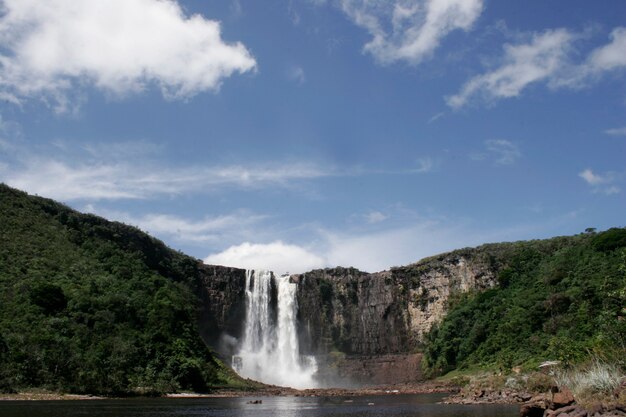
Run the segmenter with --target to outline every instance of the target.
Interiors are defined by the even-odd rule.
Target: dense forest
[[[30,196],[0,183],[0,392],[38,387],[76,393],[115,394],[154,394],[183,390],[206,391],[219,386],[243,386],[247,384],[216,358],[199,337],[196,322],[199,301],[196,295],[198,261],[168,248],[161,242],[130,226],[79,213],[51,200]]]
[[[595,357],[626,369],[626,229],[614,228],[600,233],[591,228],[581,235],[534,241],[485,245],[474,250],[492,256],[498,265],[499,287],[478,293],[466,293],[451,300],[447,314],[443,321],[432,329],[425,344],[425,361],[432,376],[456,369],[489,368],[509,371],[515,366],[534,368],[543,360],[559,360],[567,366],[580,363]]]

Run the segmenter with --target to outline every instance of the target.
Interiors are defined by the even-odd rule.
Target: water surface
[[[437,417],[518,417],[519,406],[506,405],[452,405],[436,404],[442,399],[442,394],[421,394],[417,395],[397,395],[354,397],[260,397],[238,398],[174,398],[46,401],[0,401],[0,416],[5,417],[178,417],[194,416],[218,417],[322,417],[360,416]],[[248,404],[257,399],[263,400],[261,404]]]

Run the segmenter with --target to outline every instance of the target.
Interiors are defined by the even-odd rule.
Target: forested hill
[[[479,367],[496,368],[508,372],[512,367],[519,366],[535,369],[540,362],[547,360],[558,360],[566,364],[574,364],[594,359],[610,362],[626,370],[626,228],[613,228],[600,233],[592,229],[578,235],[533,241],[486,245],[470,250],[477,256],[487,257],[497,264],[497,287],[480,292],[469,292],[450,299],[445,318],[433,328],[425,341],[425,359],[430,372],[436,374],[458,369]]]
[[[202,314],[221,319],[202,328],[208,339],[217,335],[231,318],[224,315],[242,296],[243,275],[211,272],[197,260],[173,250],[134,227],[77,212],[52,200],[31,196],[0,183],[0,392],[38,388],[80,393],[107,394],[154,394],[184,390],[206,391],[219,386],[250,387],[216,358],[198,334],[199,294],[204,297]],[[397,330],[379,332],[382,341],[425,329],[407,326],[430,313],[442,313],[424,340],[419,338],[427,370],[433,375],[460,368],[485,367],[508,370],[517,365],[533,367],[541,360],[556,359],[574,363],[595,354],[626,367],[626,229],[616,228],[602,232],[588,231],[575,236],[533,241],[483,245],[477,248],[454,251],[364,278],[368,274],[341,268],[316,271],[303,275],[301,309],[310,308],[310,317],[341,317],[345,330],[321,320],[318,334],[331,342],[351,339],[371,343],[372,328]],[[389,349],[407,349],[401,342],[367,354],[377,354]],[[353,323],[375,323],[364,329],[345,327]],[[379,313],[369,305],[385,306]],[[384,327],[391,320],[397,327]],[[415,321],[405,320],[414,313]]]
[[[132,227],[95,216],[82,214],[51,200],[31,196],[0,183],[0,392],[37,387],[80,393],[120,394],[172,392],[182,390],[206,391],[216,386],[242,386],[246,384],[216,358],[199,337],[196,321],[199,302],[196,296],[198,261],[168,248],[163,243]]]

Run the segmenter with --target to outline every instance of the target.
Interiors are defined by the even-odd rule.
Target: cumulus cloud
[[[264,269],[271,270],[278,274],[287,273],[300,273],[326,266],[325,260],[321,257],[303,247],[291,244],[287,244],[280,241],[276,241],[266,244],[258,244],[246,242],[236,246],[232,246],[222,252],[213,254],[204,259],[204,263],[251,269]]]
[[[464,84],[459,93],[446,99],[447,104],[451,107],[456,109],[464,106],[472,99],[478,96],[489,102],[504,98],[516,97],[530,84],[548,80],[566,63],[574,35],[565,29],[557,29],[534,35],[529,43],[514,45],[508,44],[504,46],[504,55],[500,67],[481,75],[476,76]]]
[[[376,2],[368,0],[340,0],[341,8],[354,23],[368,31],[372,38],[364,47],[364,51],[373,55],[377,61],[383,64],[390,64],[399,61],[403,61],[413,64],[417,64],[430,57],[446,35],[455,30],[469,31],[482,12],[483,8],[483,0],[398,0],[382,2]]]
[[[620,193],[621,189],[615,184],[619,176],[612,172],[601,174],[594,173],[592,169],[587,168],[579,173],[578,176],[583,179],[586,183],[592,187],[593,192],[609,195]]]
[[[218,89],[223,79],[236,72],[241,73],[254,70],[256,61],[242,43],[226,43],[221,36],[220,23],[197,15],[187,16],[175,0],[109,0],[105,2],[94,0],[48,0],[44,2],[33,0],[3,0],[0,22],[0,37],[4,46],[0,55],[0,94],[4,99],[18,103],[31,98],[40,98],[52,104],[59,111],[67,111],[71,104],[72,91],[87,84],[109,93],[120,96],[141,91],[151,85],[157,85],[167,99],[187,98],[201,92]]]

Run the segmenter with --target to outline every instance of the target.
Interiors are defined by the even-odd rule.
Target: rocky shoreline
[[[442,393],[453,393],[458,391],[457,387],[449,384],[430,382],[423,383],[400,384],[355,388],[320,388],[299,390],[293,388],[274,386],[267,386],[253,390],[218,389],[210,393],[176,393],[163,395],[168,398],[219,398],[252,397],[286,396],[305,397],[326,397],[388,395]],[[112,398],[90,395],[81,395],[42,391],[8,394],[0,394],[0,400],[30,401],[45,400],[83,400]]]
[[[476,389],[472,390],[462,389],[453,383],[429,381],[420,383],[387,385],[356,388],[321,388],[300,390],[286,387],[268,386],[253,390],[219,389],[210,393],[178,393],[163,395],[168,398],[235,398],[250,397],[262,401],[258,398],[280,396],[309,397],[346,397],[413,394],[446,393],[450,395],[443,400],[443,404],[520,404],[520,417],[626,417],[626,404],[593,403],[583,406],[576,403],[573,394],[566,389],[554,390],[548,393],[534,394],[529,392],[509,389]],[[106,399],[111,397],[57,393],[44,391],[37,391],[12,394],[0,394],[0,401],[83,400]]]
[[[528,392],[505,389],[496,390],[478,389],[472,391],[462,390],[445,399],[443,403],[452,404],[488,404],[493,403],[520,404],[520,417],[626,417],[626,404],[612,401],[606,402],[598,401],[583,405],[576,403],[574,396],[567,388],[559,389],[554,388],[548,393],[533,394]],[[626,388],[623,384],[619,392],[615,392],[615,398],[621,398],[620,392]]]

